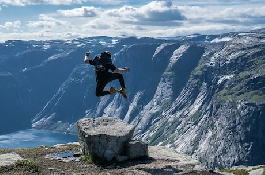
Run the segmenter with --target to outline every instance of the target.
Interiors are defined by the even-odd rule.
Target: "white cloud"
[[[109,15],[109,16],[118,18],[121,22],[128,24],[133,24],[133,25],[137,24],[144,25],[158,25],[156,26],[164,25],[164,23],[170,22],[174,25],[175,25],[180,21],[186,20],[186,17],[180,13],[177,7],[170,2],[166,1],[155,1],[148,3],[148,4],[138,8],[131,6],[124,6],[118,9],[112,9],[105,12]]]
[[[163,26],[177,26],[181,24],[178,22],[187,19],[178,11],[178,7],[169,2],[161,1],[155,1],[141,7],[136,7],[127,5],[117,8],[106,9],[102,8],[88,7],[83,6],[83,7],[70,10],[59,10],[57,11],[59,15],[63,15],[65,20],[69,21],[73,25],[75,23],[74,32],[82,34],[81,33],[92,36],[95,35],[106,35],[111,36],[124,35],[137,35],[139,31],[140,33],[138,34],[146,36],[151,33],[152,28]],[[79,22],[77,25],[77,20]]]
[[[180,20],[184,20],[187,18],[181,14],[178,9],[177,6],[173,5],[172,2],[168,1],[153,1],[148,4],[143,6],[137,10],[137,18],[138,20],[149,21],[169,21]]]
[[[12,29],[16,29],[20,28],[21,22],[19,21],[16,21],[12,22],[5,22],[5,24],[4,25],[0,25],[0,29],[11,30]]]
[[[157,30],[156,33],[163,33],[167,35],[165,36],[179,36],[196,33],[207,34],[219,34],[224,32],[237,31],[246,31],[250,30],[249,26],[235,26],[223,24],[213,24],[203,25],[199,24],[201,25],[195,25],[184,27],[171,29],[161,30]]]
[[[2,43],[6,41],[7,40],[26,40],[24,41],[31,40],[46,40],[61,39],[63,40],[76,38],[81,37],[85,37],[85,35],[79,33],[69,32],[65,31],[65,32],[56,31],[45,29],[47,30],[40,30],[33,32],[26,32],[20,33],[22,32],[17,33],[13,32],[8,33],[4,33],[0,32],[0,42]]]
[[[80,8],[76,8],[71,10],[58,10],[58,13],[63,15],[67,17],[95,17],[97,14],[97,9],[94,7],[84,7],[84,6]]]
[[[22,26],[19,21],[7,22],[0,26],[0,29],[7,29],[0,33],[0,38],[17,39],[23,39],[27,38],[34,39],[69,39],[79,37],[85,37],[102,35],[113,36],[127,35],[138,36],[146,36],[155,37],[188,35],[193,33],[210,34],[216,34],[235,31],[245,31],[265,27],[265,3],[259,0],[226,2],[218,0],[194,1],[179,1],[173,0],[172,2],[166,1],[150,1],[143,5],[103,6],[105,7],[83,6],[76,8],[65,10],[57,10],[52,13],[39,15],[39,19],[34,21],[29,21],[26,26]],[[85,0],[76,1],[72,0],[65,1],[47,0],[46,3],[75,3],[84,2]],[[35,2],[44,2],[44,0],[40,1],[21,1],[17,0],[16,2],[32,3]],[[16,33],[12,31],[20,29],[22,33]],[[13,29],[7,34],[8,29]],[[201,7],[199,3],[204,3]],[[255,1],[255,5],[251,4]],[[110,0],[104,3],[111,2]],[[97,3],[102,1],[98,0]],[[117,3],[118,1],[113,1]]]
[[[120,20],[129,20],[134,21],[136,20],[134,16],[137,12],[137,8],[136,8],[132,6],[131,6],[126,5],[122,7],[117,9],[110,9],[106,11],[106,13],[109,17],[118,18]]]
[[[79,4],[83,2],[85,2],[88,0],[1,0],[0,4],[4,4],[8,5],[19,6],[32,5],[45,4],[62,5]]]
[[[71,24],[70,23],[66,21],[58,20],[56,19],[43,14],[42,13],[39,17],[39,21],[30,21],[27,25],[28,27],[33,28],[39,28],[46,29],[46,28],[50,29],[54,29],[58,28],[58,27],[62,29],[67,28],[71,28]]]
[[[87,2],[91,2],[99,4],[118,4],[122,2],[119,0],[1,0],[0,2],[0,6],[1,4],[17,6],[34,5],[39,5],[43,4],[47,5],[64,5],[81,4]]]
[[[178,8],[180,9],[180,11],[187,17],[188,21],[187,23],[195,25],[198,24],[215,24],[238,25],[243,25],[241,26],[247,25],[251,26],[254,22],[255,23],[257,24],[260,23],[264,24],[265,20],[265,6],[255,7],[247,7],[243,6],[229,7],[223,6],[213,7],[209,7],[187,6],[182,6]]]

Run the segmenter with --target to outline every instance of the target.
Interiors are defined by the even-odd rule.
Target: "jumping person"
[[[122,73],[124,72],[128,72],[131,70],[127,67],[123,68],[118,68],[113,64],[112,63],[111,56],[111,52],[107,51],[105,51],[99,55],[95,55],[94,59],[89,59],[90,52],[86,52],[84,62],[93,65],[95,69],[96,75],[96,80],[97,84],[96,89],[96,95],[97,97],[115,93],[117,92],[121,93],[124,98],[127,98],[125,82]],[[105,91],[104,89],[108,82],[118,79],[120,83],[122,89],[118,90],[113,87],[111,87],[109,91]],[[109,71],[110,69],[112,72]]]

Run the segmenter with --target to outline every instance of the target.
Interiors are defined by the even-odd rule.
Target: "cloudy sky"
[[[170,37],[187,35],[195,33],[206,34],[218,34],[226,32],[241,31],[248,31],[254,29],[265,28],[265,0],[174,0],[168,1],[128,0],[0,0],[0,42],[16,39],[23,40],[39,40],[62,39],[71,39],[80,37],[101,36],[120,36],[122,35],[144,37],[142,36],[159,37]]]

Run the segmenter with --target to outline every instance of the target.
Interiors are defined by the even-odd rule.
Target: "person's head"
[[[104,51],[103,53],[109,56],[111,56],[111,52],[109,51]]]
[[[107,51],[105,51],[101,53],[100,58],[101,62],[104,62],[106,64],[112,64],[111,56],[111,52]]]

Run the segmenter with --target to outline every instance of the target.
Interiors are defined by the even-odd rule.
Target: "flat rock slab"
[[[112,161],[115,157],[120,156],[126,156],[127,147],[133,135],[134,131],[134,126],[122,121],[121,119],[110,117],[102,117],[95,119],[83,118],[77,122],[78,132],[78,140],[80,144],[83,154],[89,154],[92,158],[92,160],[100,160],[101,162]]]
[[[0,167],[2,166],[6,166],[16,164],[14,163],[18,160],[22,160],[24,158],[20,157],[20,155],[16,153],[7,153],[5,154],[0,154]]]
[[[199,164],[199,161],[190,157],[190,156],[185,155],[181,154],[174,150],[163,146],[148,146],[149,156],[154,158],[157,159],[170,160],[174,161],[178,161],[178,165],[194,165],[194,166]]]
[[[117,118],[109,117],[102,117],[96,119],[84,118],[78,121],[78,125],[80,130],[81,130],[87,134],[92,135],[106,134],[112,136],[122,136],[126,134],[127,134],[133,130],[134,132],[134,126],[127,123]]]

